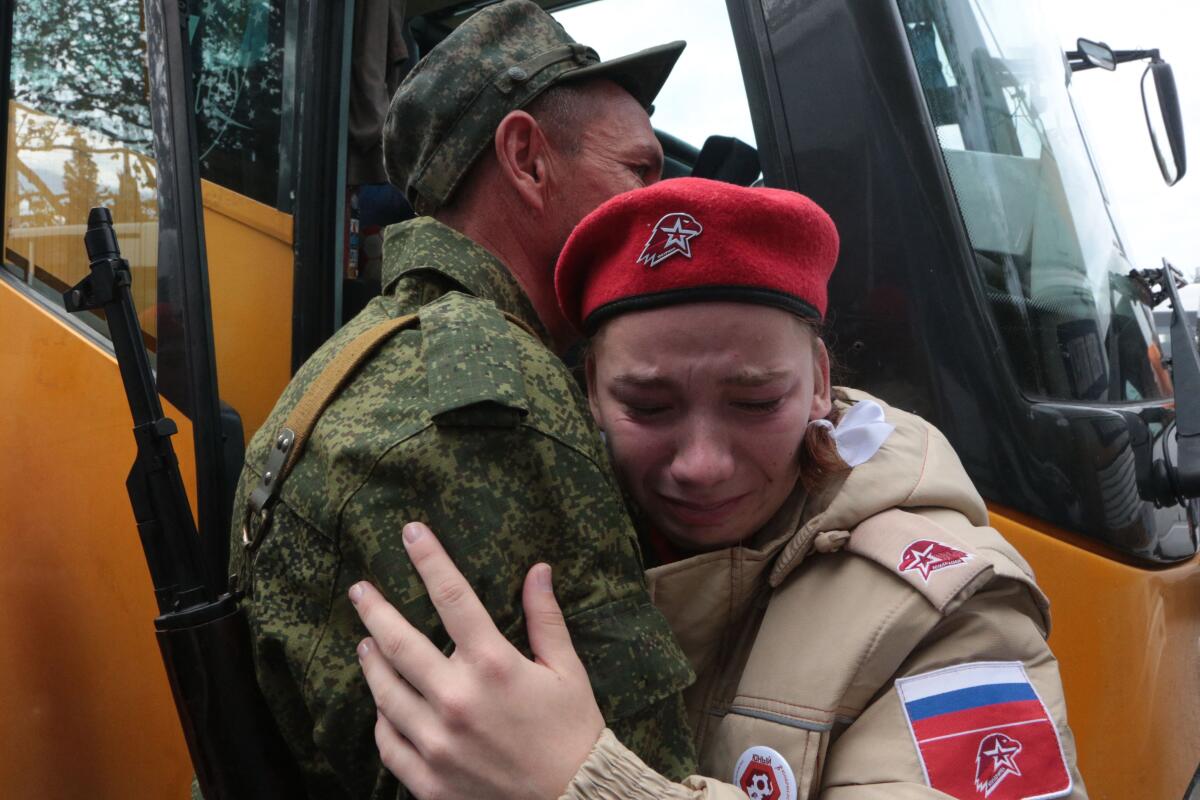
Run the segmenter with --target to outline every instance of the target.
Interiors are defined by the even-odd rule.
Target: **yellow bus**
[[[1175,452],[1175,423],[1200,397],[1176,397],[1154,333],[1152,291],[1131,265],[1070,99],[1074,72],[1034,0],[594,0],[545,3],[575,35],[608,57],[671,38],[691,41],[653,115],[673,175],[698,173],[801,190],[831,211],[845,247],[831,290],[831,333],[850,382],[933,421],[947,433],[990,506],[993,523],[1029,558],[1052,601],[1054,630],[1082,771],[1093,798],[1196,798],[1200,748],[1200,564],[1196,501],[1153,479]],[[175,441],[202,535],[226,538],[229,501],[245,442],[263,421],[294,369],[376,289],[368,267],[378,241],[363,226],[360,185],[352,183],[350,119],[366,100],[356,64],[374,57],[393,80],[483,1],[477,0],[110,0],[104,3],[15,0],[0,5],[0,85],[5,86],[4,249],[0,272],[0,598],[6,608],[0,638],[0,795],[7,798],[184,798],[193,774],[153,635],[154,597],[123,484],[134,454],[129,415],[103,317],[65,313],[61,293],[87,273],[81,235],[89,207],[107,204],[133,274],[135,302],[167,412],[181,427]],[[377,54],[363,48],[366,12],[390,17],[388,46]],[[1183,176],[1182,147],[1158,127],[1165,170]]]

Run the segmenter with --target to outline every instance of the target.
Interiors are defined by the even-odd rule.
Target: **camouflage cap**
[[[680,40],[602,63],[594,50],[573,40],[558,22],[531,0],[505,0],[476,12],[423,58],[401,84],[392,99],[383,130],[384,161],[390,182],[404,191],[418,213],[428,214],[445,204],[478,156],[492,140],[497,126],[509,112],[524,107],[550,87],[569,80],[604,78],[620,84],[647,108],[658,93],[686,44]]]

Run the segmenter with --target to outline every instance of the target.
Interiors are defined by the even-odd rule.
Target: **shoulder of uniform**
[[[528,412],[529,406],[521,365],[518,328],[490,301],[459,292],[450,292],[419,309],[422,338],[421,357],[426,371],[429,413],[438,426],[490,426],[515,427]]]
[[[1048,629],[1048,601],[1036,584],[1031,570],[1015,549],[993,528],[974,526],[959,515],[949,512],[936,519],[930,514],[892,509],[868,518],[851,530],[844,546],[846,552],[871,560],[924,597],[943,616],[951,613],[992,581],[1014,581],[1026,586],[1043,616],[1043,627]]]

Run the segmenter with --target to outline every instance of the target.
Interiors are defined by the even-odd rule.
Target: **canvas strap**
[[[256,547],[269,523],[271,510],[287,477],[296,463],[321,415],[355,373],[391,336],[404,329],[415,326],[419,320],[418,314],[408,314],[375,325],[352,340],[336,354],[307,389],[289,414],[275,438],[268,456],[262,479],[249,498],[242,526],[243,544],[250,549]]]
[[[279,497],[284,482],[298,460],[311,434],[322,414],[363,364],[392,336],[402,330],[416,326],[420,316],[415,313],[388,320],[373,326],[352,340],[337,353],[307,389],[289,414],[275,438],[268,456],[262,479],[249,498],[242,526],[243,545],[251,551],[257,546],[269,524],[272,507]],[[537,338],[532,329],[522,320],[505,312],[505,318]]]

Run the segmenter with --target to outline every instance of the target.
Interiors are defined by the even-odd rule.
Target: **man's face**
[[[662,149],[655,136],[647,113],[630,94],[616,84],[606,81],[589,88],[589,99],[595,102],[578,131],[572,132],[579,140],[574,148],[556,148],[553,197],[547,208],[551,226],[562,235],[558,244],[564,244],[571,231],[580,220],[604,202],[621,193],[655,183],[661,178],[663,159]]]

